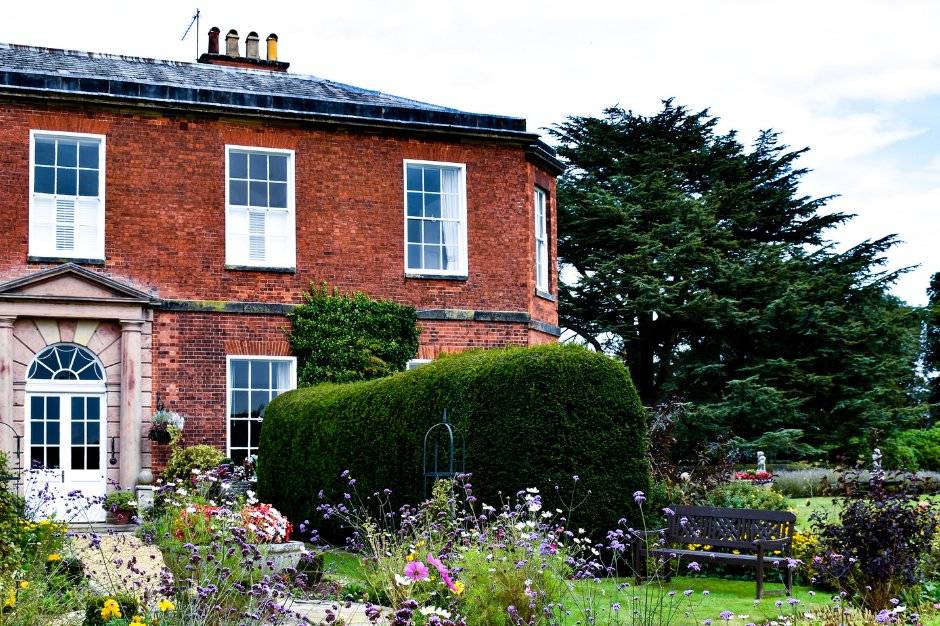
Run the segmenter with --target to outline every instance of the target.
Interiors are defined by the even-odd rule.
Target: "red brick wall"
[[[553,192],[554,180],[525,161],[523,148],[496,144],[460,143],[409,138],[211,118],[173,118],[153,113],[65,110],[26,104],[0,103],[0,152],[5,158],[0,173],[0,223],[4,224],[4,244],[0,250],[0,278],[18,277],[43,266],[27,263],[29,129],[92,132],[106,134],[106,269],[109,273],[158,290],[161,297],[172,299],[297,302],[308,283],[321,281],[426,308],[453,308],[529,312],[547,323],[556,323],[555,306],[544,301],[534,302],[534,241],[531,187],[536,180]],[[297,228],[297,274],[225,270],[224,149],[226,144],[295,149]],[[467,164],[469,254],[469,281],[406,279],[403,274],[403,159],[439,160]],[[554,198],[549,222],[554,227]]]

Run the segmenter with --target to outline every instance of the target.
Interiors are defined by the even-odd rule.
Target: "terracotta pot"
[[[112,521],[115,525],[125,525],[130,524],[133,513],[129,511],[117,511],[109,513]]]

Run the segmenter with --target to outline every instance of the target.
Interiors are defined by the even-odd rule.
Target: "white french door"
[[[31,469],[25,486],[28,505],[36,516],[72,522],[95,522],[104,520],[105,512],[98,499],[104,496],[106,489],[105,438],[105,393],[61,392],[28,392],[26,398],[26,438]]]

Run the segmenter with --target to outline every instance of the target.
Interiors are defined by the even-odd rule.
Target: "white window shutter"
[[[100,248],[99,218],[100,202],[99,197],[78,197],[75,203],[75,253],[82,258],[96,258],[103,257],[103,252]]]
[[[266,212],[262,210],[260,211],[249,210],[249,257],[251,261],[258,262],[264,262],[267,260],[266,251],[267,247],[265,234]]]
[[[57,197],[55,203],[55,249],[58,253],[67,254],[74,254],[75,250],[76,202],[74,198],[70,197]]]
[[[287,211],[272,211],[268,212],[268,218],[266,226],[266,239],[269,263],[282,267],[292,266],[291,249],[288,238],[289,234],[289,215]]]
[[[228,236],[229,244],[227,248],[229,261],[233,264],[245,265],[249,263],[248,249],[249,231],[249,220],[247,207],[232,207],[229,211],[227,223]]]
[[[30,254],[37,256],[55,256],[55,251],[55,199],[51,196],[34,193],[30,219]]]

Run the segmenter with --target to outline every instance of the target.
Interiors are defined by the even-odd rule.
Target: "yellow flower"
[[[411,562],[415,560],[415,555],[414,553],[410,553],[405,557],[407,562]]]
[[[159,610],[164,613],[176,609],[175,604],[171,601],[167,599],[161,599],[158,605]]]
[[[11,589],[7,592],[4,604],[5,607],[13,607],[16,602],[16,593],[15,589]]]
[[[118,604],[114,599],[108,598],[104,603],[104,605],[101,611],[101,619],[108,620],[113,618],[118,619],[122,617],[122,613]]]
[[[455,595],[460,595],[464,592],[465,588],[465,584],[461,581],[456,581],[452,590]]]
[[[48,555],[47,560],[49,562],[56,562],[61,560],[61,556],[57,553],[52,553]]]
[[[24,581],[20,581],[19,585],[20,589],[24,590],[28,589],[28,588],[30,584],[28,581],[22,580]]]
[[[139,615],[134,615],[131,620],[131,624],[142,625],[140,626],[145,626],[147,625],[143,622],[143,618]]]

